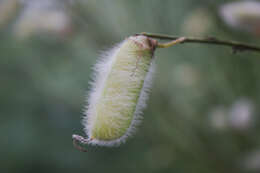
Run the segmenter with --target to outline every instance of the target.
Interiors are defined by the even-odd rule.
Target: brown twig
[[[218,45],[227,46],[232,48],[234,53],[235,53],[239,51],[252,51],[260,53],[260,47],[255,45],[251,45],[246,43],[240,43],[242,42],[224,40],[218,39],[214,37],[199,38],[195,37],[182,37],[167,35],[162,34],[148,33],[144,32],[137,35],[144,35],[151,38],[167,40],[177,40],[181,38],[182,38],[182,41],[178,43],[194,43],[209,44]]]

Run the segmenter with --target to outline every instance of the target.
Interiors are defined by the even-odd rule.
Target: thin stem
[[[181,37],[177,39],[166,43],[157,43],[157,48],[167,48],[179,43],[183,43],[184,42],[186,38],[185,37]]]
[[[254,51],[260,53],[260,47],[255,45],[251,45],[246,43],[243,43],[235,41],[224,40],[218,39],[214,37],[201,38],[193,37],[182,37],[167,35],[162,34],[148,33],[144,32],[138,35],[144,35],[148,37],[153,38],[167,40],[178,40],[182,39],[184,40],[177,42],[180,43],[193,43],[210,44],[217,45],[228,46],[232,48],[234,52],[234,53],[238,51]],[[164,46],[160,47],[160,46],[161,43],[158,44],[160,48],[164,48],[162,47]],[[168,44],[167,42],[166,44]]]

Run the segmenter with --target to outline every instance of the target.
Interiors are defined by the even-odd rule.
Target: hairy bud
[[[145,36],[138,35],[140,36],[132,36],[126,39],[101,59],[95,67],[95,74],[94,81],[92,84],[92,89],[90,93],[83,123],[85,127],[85,132],[88,137],[87,142],[81,140],[74,135],[74,139],[78,140],[83,143],[87,143],[106,146],[113,146],[125,141],[126,138],[131,135],[141,118],[140,114],[145,106],[145,102],[147,97],[147,93],[150,86],[153,56],[157,42]]]

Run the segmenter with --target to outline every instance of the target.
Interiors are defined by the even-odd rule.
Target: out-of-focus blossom
[[[0,28],[2,28],[7,22],[8,24],[8,21],[14,17],[18,9],[19,5],[19,4],[18,0],[0,0]]]
[[[228,3],[222,6],[221,7],[219,11],[220,15],[225,22],[226,24],[235,29],[239,29],[245,31],[252,33],[250,34],[260,35],[260,2],[258,1],[242,1],[240,2],[236,2]]]
[[[237,101],[231,106],[229,114],[229,123],[232,128],[238,130],[245,130],[251,127],[253,122],[254,107],[252,102],[250,100],[246,99],[241,99]]]
[[[248,129],[253,126],[254,112],[254,107],[253,103],[249,100],[244,98],[237,100],[234,104],[229,107],[218,106],[215,108],[209,113],[210,123],[212,127],[218,130],[230,129],[238,131],[244,131]]]
[[[200,8],[191,12],[184,20],[184,22],[182,28],[184,35],[201,36],[205,36],[213,24],[212,21],[210,13],[211,12],[206,9],[202,8]]]
[[[15,26],[15,34],[20,38],[27,38],[32,35],[43,34],[50,34],[63,37],[67,35],[71,30],[71,22],[70,17],[66,14],[64,9],[60,8],[56,5],[55,7],[55,1],[48,1],[50,0],[44,1],[35,0],[30,2],[25,3],[25,8],[23,12],[19,18]]]

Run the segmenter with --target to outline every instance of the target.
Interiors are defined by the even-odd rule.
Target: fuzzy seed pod
[[[95,67],[95,74],[94,81],[92,84],[92,89],[89,96],[88,105],[86,108],[85,116],[83,120],[83,124],[85,128],[85,132],[88,136],[87,143],[96,145],[109,146],[114,146],[124,142],[127,137],[131,135],[141,118],[140,114],[145,106],[145,102],[147,98],[147,93],[151,82],[152,64],[154,51],[157,44],[156,40],[153,40],[145,36],[138,35],[140,36],[132,36],[126,39],[100,60]],[[74,135],[75,139],[78,135]]]

